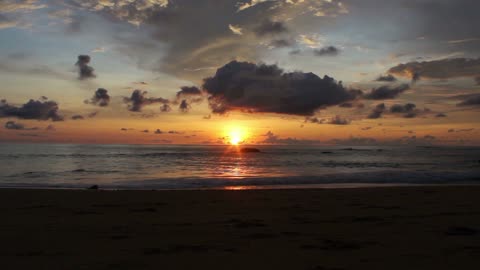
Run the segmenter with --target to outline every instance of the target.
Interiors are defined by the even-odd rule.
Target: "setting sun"
[[[240,137],[235,135],[236,136],[231,137],[230,139],[230,143],[233,145],[237,145],[241,142],[241,138]]]
[[[242,143],[246,140],[247,134],[247,133],[244,128],[238,127],[232,127],[227,130],[227,136],[226,136],[228,143],[230,143],[232,145],[238,145]]]

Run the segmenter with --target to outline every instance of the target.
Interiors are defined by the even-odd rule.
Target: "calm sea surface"
[[[83,188],[96,184],[103,188],[142,189],[175,189],[220,188],[281,186],[285,187],[303,185],[332,184],[448,184],[480,183],[480,147],[325,147],[287,146],[258,146],[262,153],[240,153],[233,147],[224,146],[92,145],[52,144],[0,144],[0,187],[46,187]]]

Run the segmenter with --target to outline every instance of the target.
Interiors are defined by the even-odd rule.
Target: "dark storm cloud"
[[[280,34],[289,32],[287,27],[286,27],[285,23],[280,21],[264,20],[261,24],[254,28],[254,33],[259,36],[274,35]]]
[[[17,123],[16,123],[13,121],[9,121],[5,123],[4,127],[7,129],[19,130],[23,130],[25,128],[23,124]]]
[[[329,119],[320,119],[316,117],[306,117],[304,122],[307,123],[322,124],[341,125],[346,125],[350,124],[351,121],[350,120],[337,115]]]
[[[8,104],[6,100],[0,100],[0,117],[15,117],[23,119],[50,120],[55,121],[62,121],[63,117],[58,113],[59,107],[57,103],[53,101],[30,100],[26,103],[17,108],[17,106]]]
[[[404,105],[399,104],[395,104],[390,107],[390,112],[396,114],[404,114],[404,117],[407,118],[411,118],[416,117],[419,112],[420,111],[416,109],[416,105],[412,103],[408,103]]]
[[[406,113],[414,111],[416,107],[416,105],[411,103],[410,103],[403,105],[399,104],[395,104],[390,107],[390,112],[395,113]]]
[[[363,103],[359,102],[347,102],[340,104],[339,107],[344,108],[363,108],[366,106]],[[360,91],[354,92],[356,91],[352,91],[351,92],[356,94],[354,95],[360,96],[364,93]]]
[[[315,56],[335,56],[339,54],[340,52],[341,51],[337,48],[333,46],[328,46],[323,48],[317,49],[316,49],[313,51]]]
[[[170,112],[171,110],[171,108],[169,104],[164,104],[160,106],[160,111],[163,112]]]
[[[88,113],[86,116],[78,114],[72,116],[71,119],[74,120],[83,120],[87,118],[87,117],[89,118],[93,118],[97,116],[98,112],[90,112],[92,113]]]
[[[304,122],[307,123],[323,124],[325,121],[325,119],[320,119],[316,117],[306,117]]]
[[[472,94],[474,95],[469,95],[461,102],[456,105],[458,106],[480,106],[480,94]]]
[[[343,118],[337,115],[338,116],[333,117],[328,123],[328,124],[337,125],[346,125],[350,124],[350,120],[345,118]]]
[[[180,91],[177,92],[176,95],[177,98],[183,98],[193,96],[198,96],[202,95],[202,91],[198,88],[194,86],[183,86]]]
[[[96,76],[94,73],[94,68],[88,65],[89,64],[91,59],[89,55],[79,55],[76,64],[75,64],[78,68],[78,73],[79,77],[77,77],[81,80],[95,78]]]
[[[389,74],[387,75],[381,75],[374,81],[381,82],[394,82],[398,80],[393,76],[394,75]]]
[[[185,87],[181,87],[181,90],[177,92],[175,99],[173,103],[175,104],[179,104],[179,107],[180,111],[184,112],[188,112],[189,111],[191,107],[190,103],[198,103],[202,101],[203,101],[203,93],[198,87],[192,86],[183,86]]]
[[[381,118],[383,114],[387,109],[384,103],[382,103],[377,105],[376,105],[374,109],[372,111],[368,116],[369,119],[376,119]]]
[[[311,115],[318,109],[329,106],[337,105],[356,98],[358,92],[350,91],[344,88],[342,84],[327,76],[321,78],[312,73],[295,72],[286,73],[276,65],[257,64],[233,61],[217,70],[214,76],[204,80],[203,89],[210,95],[208,99],[210,107],[214,113],[222,114],[234,110],[239,110],[251,112],[265,112],[298,115]]]
[[[453,59],[448,59],[420,62],[411,62],[404,64],[400,64],[389,69],[389,73],[399,76],[410,78],[414,81],[416,81],[422,78],[433,79],[445,79],[463,77],[477,77],[480,73],[480,58],[475,59],[463,58],[455,58]]]
[[[189,111],[191,107],[189,103],[185,99],[180,102],[179,108],[181,112],[185,112],[184,113]]]
[[[4,126],[6,129],[19,130],[38,130],[38,128],[37,127],[29,128],[25,127],[23,124],[12,121],[7,121]]]
[[[74,115],[70,118],[73,120],[84,120],[84,116],[80,115]]]
[[[103,88],[98,88],[95,92],[93,96],[90,100],[87,100],[83,101],[87,104],[91,104],[96,105],[103,107],[108,106],[108,105],[110,101],[110,97],[107,90]]]
[[[140,112],[144,106],[145,106],[158,103],[167,104],[169,103],[169,100],[162,98],[150,98],[146,97],[147,91],[138,90],[134,90],[131,95],[130,97],[124,97],[124,100],[123,98],[124,103],[128,104],[128,109],[133,112]]]
[[[375,100],[392,99],[396,97],[410,88],[411,87],[407,84],[401,84],[403,85],[395,86],[390,86],[386,85],[376,88],[372,89],[371,92],[368,93],[364,95],[364,98],[369,99]]]
[[[433,112],[425,107],[424,110],[418,109],[416,105],[412,103],[402,104],[396,104],[392,105],[389,110],[384,103],[376,105],[367,118],[372,119],[377,119],[381,117],[388,112],[395,115],[401,115],[405,118],[414,118],[420,115],[425,115]]]

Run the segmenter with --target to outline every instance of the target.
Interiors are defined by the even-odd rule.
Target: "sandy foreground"
[[[1,212],[0,225],[0,269],[9,269],[246,269],[480,269],[480,187],[404,187],[341,189],[214,191],[112,191],[76,190],[30,190],[0,189]]]

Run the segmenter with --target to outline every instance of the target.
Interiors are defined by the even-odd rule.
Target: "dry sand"
[[[480,187],[398,187],[324,190],[316,189],[302,190],[200,191],[136,191],[24,190],[0,189],[1,210],[0,233],[0,269],[257,269],[480,269]]]

